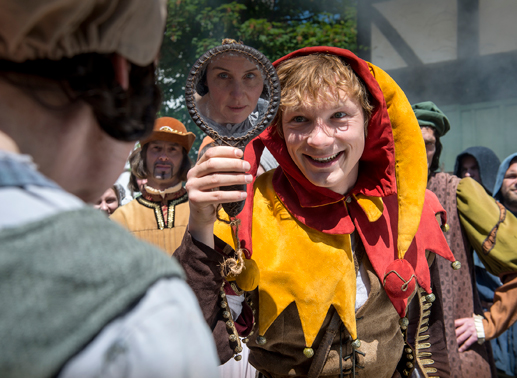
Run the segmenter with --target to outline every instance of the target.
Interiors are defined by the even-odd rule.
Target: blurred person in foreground
[[[427,188],[435,194],[447,212],[447,224],[449,229],[445,234],[448,243],[456,259],[461,263],[462,267],[461,271],[451,271],[449,262],[439,257],[436,262],[439,269],[448,353],[451,370],[451,377],[458,378],[467,377],[472,378],[477,377],[481,378],[495,376],[495,369],[489,345],[474,344],[466,351],[460,353],[455,331],[455,320],[474,315],[481,316],[483,311],[476,286],[472,249],[461,226],[456,203],[456,192],[460,177],[443,172],[439,172],[440,158],[442,147],[441,139],[450,129],[450,122],[444,113],[432,101],[425,101],[412,106],[421,129],[426,147],[429,171]],[[482,335],[482,327],[478,324],[480,335]]]
[[[502,162],[497,172],[496,180],[492,191],[494,199],[488,195],[484,188],[471,178],[464,178],[458,186],[458,206],[462,223],[466,230],[470,242],[477,253],[483,267],[490,274],[485,274],[480,291],[485,301],[485,311],[482,323],[486,339],[491,340],[499,378],[517,376],[517,327],[514,323],[517,319],[517,217],[517,153],[509,156]],[[462,350],[479,340],[479,335],[474,331],[475,325],[471,318],[457,320],[458,344],[464,343]]]
[[[213,342],[194,295],[184,281],[181,268],[159,250],[133,237],[98,211],[85,204],[95,201],[118,176],[135,141],[151,132],[160,97],[155,78],[155,61],[162,39],[166,13],[165,1],[151,0],[45,0],[26,2],[5,0],[0,3],[0,209],[0,302],[3,306],[0,321],[0,377],[216,377],[216,356]]]
[[[141,141],[141,149],[133,158],[131,162],[131,170],[140,180],[147,180],[141,189],[142,195],[117,210],[110,218],[125,227],[135,236],[159,247],[169,255],[172,255],[181,242],[187,226],[189,217],[189,209],[187,191],[182,187],[191,164],[188,155],[196,136],[191,132],[187,132],[185,127],[179,120],[169,117],[161,117],[156,120],[153,132],[150,136]]]
[[[425,189],[427,168],[424,147],[417,121],[403,92],[384,71],[360,59],[348,50],[329,47],[312,47],[296,51],[275,62],[282,90],[280,110],[272,125],[250,143],[244,152],[233,147],[214,147],[209,149],[189,172],[186,187],[189,193],[190,213],[189,228],[182,245],[174,254],[187,272],[187,280],[198,296],[207,321],[211,325],[221,361],[241,357],[240,335],[250,348],[249,362],[259,371],[259,377],[382,377],[448,375],[449,370],[441,318],[441,300],[435,296],[432,261],[436,252],[454,261],[435,215],[444,213],[435,196]],[[223,202],[233,202],[246,198],[244,210],[229,225],[216,219],[218,205]],[[268,148],[279,164],[279,168],[266,172],[255,180],[264,147]],[[221,186],[247,184],[247,192],[218,190]],[[238,312],[227,299],[236,294],[244,298]],[[221,211],[218,218],[228,220]]]

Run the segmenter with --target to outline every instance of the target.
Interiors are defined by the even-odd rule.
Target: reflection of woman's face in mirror
[[[230,123],[235,124],[243,122],[256,107],[264,85],[263,78],[257,66],[244,57],[237,55],[223,54],[208,65],[206,72],[206,85],[208,88],[208,93],[199,100],[198,106],[202,114],[218,123]]]

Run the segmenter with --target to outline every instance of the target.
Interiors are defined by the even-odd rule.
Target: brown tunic
[[[498,288],[495,292],[493,305],[490,307],[489,311],[484,313],[486,319],[483,320],[483,324],[485,332],[485,336],[487,340],[493,339],[500,336],[505,331],[513,324],[517,321],[517,273],[505,276],[503,280],[503,285]]]
[[[454,320],[462,318],[471,317],[474,313],[482,315],[483,313],[475,285],[474,268],[471,247],[460,224],[456,203],[456,189],[460,179],[455,176],[444,173],[437,173],[432,176],[428,183],[428,188],[437,196],[447,213],[447,222],[450,228],[445,234],[446,239],[456,259],[461,262],[462,269],[456,271],[451,268],[450,263],[441,257],[437,257],[437,263],[442,291],[441,293],[443,305],[445,328],[451,373],[451,377],[460,378],[464,377],[473,378],[483,378],[491,376],[491,351],[487,349],[488,345],[480,345],[476,343],[468,350],[462,353],[458,353],[458,345],[456,340]]]

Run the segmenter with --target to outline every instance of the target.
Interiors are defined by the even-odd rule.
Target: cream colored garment
[[[188,201],[174,206],[174,222],[172,228],[165,228],[161,231],[158,227],[155,209],[147,207],[141,204],[136,199],[117,209],[109,218],[117,222],[130,231],[136,237],[157,246],[171,256],[181,243],[188,223],[189,215],[189,206]],[[161,207],[157,203],[158,210],[161,214]]]
[[[157,56],[163,35],[166,15],[166,0],[4,0],[0,3],[0,59],[18,62],[37,59],[48,59],[57,60],[85,53],[117,53],[140,66],[150,65]]]

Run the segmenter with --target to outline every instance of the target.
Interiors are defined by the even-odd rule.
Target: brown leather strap
[[[334,308],[334,313],[331,319],[330,323],[322,340],[317,350],[316,351],[307,376],[309,378],[317,378],[321,373],[326,360],[329,353],[333,341],[339,329],[340,323],[341,325],[341,320],[336,310]]]
[[[500,224],[505,220],[506,214],[506,209],[499,201],[495,201],[498,206],[500,210],[500,216],[498,221],[482,244],[482,248],[485,255],[489,254],[492,249],[494,248],[496,241],[496,235]]]

